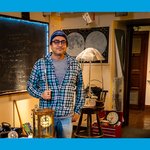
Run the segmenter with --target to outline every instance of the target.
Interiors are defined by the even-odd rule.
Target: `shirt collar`
[[[66,55],[67,61],[70,65],[73,61],[74,63],[74,58],[67,53],[64,55]],[[51,57],[52,53],[53,52],[49,52],[48,55],[45,56],[45,59],[50,61],[51,63],[52,61]]]

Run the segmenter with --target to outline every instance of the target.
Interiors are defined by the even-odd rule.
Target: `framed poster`
[[[108,63],[108,53],[109,35],[109,27],[98,27],[96,28],[90,28],[72,29],[68,29],[62,30],[67,34],[68,38],[68,48],[67,53],[74,57],[75,57],[83,51],[84,49],[89,48],[91,47],[96,49],[102,54],[105,59],[105,60],[101,61],[104,63]]]

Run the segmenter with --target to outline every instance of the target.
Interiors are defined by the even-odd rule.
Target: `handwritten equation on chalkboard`
[[[44,56],[47,50],[47,42],[48,24],[44,23],[28,21],[21,20],[13,18],[9,18],[1,16],[0,17],[0,95],[10,93],[22,91],[26,90],[26,84],[31,71],[34,64],[37,60],[38,59]]]

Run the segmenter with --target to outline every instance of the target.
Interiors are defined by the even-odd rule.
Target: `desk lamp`
[[[34,110],[36,109],[31,110],[33,111],[33,136],[36,138],[53,138],[54,136],[54,111],[51,109],[45,108],[44,109],[40,109]]]
[[[80,62],[82,63],[86,62],[90,63],[89,66],[89,84],[88,82],[89,87],[89,91],[88,94],[90,98],[91,96],[91,62],[95,62],[100,61],[101,64],[103,59],[104,61],[104,57],[102,55],[97,49],[93,48],[86,48],[86,49],[81,52],[81,53],[77,55],[76,59]],[[102,90],[103,88],[103,77],[102,79]],[[101,66],[101,74],[102,72],[102,64]]]

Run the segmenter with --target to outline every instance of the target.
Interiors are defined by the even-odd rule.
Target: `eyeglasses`
[[[52,41],[54,44],[59,45],[61,42],[61,45],[66,45],[67,41],[66,43],[66,40],[58,41],[60,40],[56,40]]]

